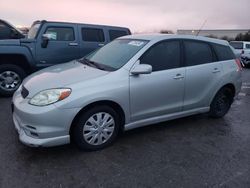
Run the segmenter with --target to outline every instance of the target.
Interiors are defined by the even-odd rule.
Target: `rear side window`
[[[185,61],[187,66],[192,66],[202,64],[209,63],[213,62],[213,54],[211,49],[209,45],[210,44],[208,44],[204,42],[188,41],[184,41],[185,51]]]
[[[75,39],[74,32],[73,28],[67,27],[50,27],[46,30],[45,34],[50,34],[52,39],[52,40],[59,41],[74,41]]]
[[[229,46],[226,46],[217,44],[213,44],[214,49],[217,55],[219,61],[229,60],[231,59],[235,59],[235,56]]]
[[[105,41],[104,34],[103,30],[102,29],[92,28],[82,28],[82,37],[83,41],[90,42],[103,42]]]
[[[161,42],[153,46],[147,51],[144,54],[140,59],[140,63],[143,64],[148,64],[152,66],[153,70],[154,71],[158,71],[165,70],[169,69],[176,68],[180,67],[180,42],[178,41],[163,41],[165,42]]]
[[[109,34],[110,40],[111,41],[122,36],[128,35],[128,33],[126,31],[122,30],[109,30]]]

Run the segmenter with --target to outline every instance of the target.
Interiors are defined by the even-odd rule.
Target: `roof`
[[[106,27],[110,27],[120,29],[128,29],[129,31],[129,28],[121,26],[104,25],[98,24],[81,23],[71,22],[55,21],[40,20],[36,20],[38,21],[34,21],[32,25],[34,25],[36,23],[48,23],[63,24],[71,24],[82,25],[97,26]]]
[[[127,39],[131,39],[144,40],[155,41],[159,41],[169,39],[191,39],[203,41],[209,42],[216,43],[224,45],[228,45],[228,42],[225,40],[216,39],[207,37],[199,36],[190,35],[186,35],[168,34],[161,34],[157,33],[159,34],[140,34],[130,35],[122,37],[120,38]]]

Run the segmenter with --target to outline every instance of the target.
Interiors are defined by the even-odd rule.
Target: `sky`
[[[132,32],[157,32],[161,30],[171,30],[175,31],[178,29],[200,29],[204,22],[205,22],[203,29],[250,29],[250,0],[59,0],[0,0],[0,19],[4,19],[17,26],[30,26],[34,20],[39,20],[64,21],[84,23],[101,24],[123,26],[129,27]]]

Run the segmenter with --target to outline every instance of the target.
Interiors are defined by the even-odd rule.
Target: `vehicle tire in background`
[[[0,96],[9,97],[13,95],[13,94],[18,88],[21,84],[23,79],[25,78],[26,74],[24,70],[18,66],[11,64],[4,64],[0,65]]]
[[[97,106],[83,112],[80,116],[76,125],[73,125],[73,130],[71,135],[73,140],[80,149],[85,150],[98,150],[106,147],[111,144],[115,140],[117,136],[119,131],[119,127],[121,126],[121,120],[119,115],[115,110],[108,106],[103,105],[101,106]]]
[[[232,90],[229,88],[225,87],[221,89],[220,89],[215,96],[210,106],[209,116],[213,117],[214,118],[220,118],[224,116],[229,110],[233,101],[234,96]]]

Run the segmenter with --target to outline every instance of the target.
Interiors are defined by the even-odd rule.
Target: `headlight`
[[[71,89],[67,88],[61,88],[59,89],[51,89],[42,91],[35,95],[29,102],[31,105],[40,106],[45,106],[50,104],[55,103],[64,99],[68,97],[71,93]]]

